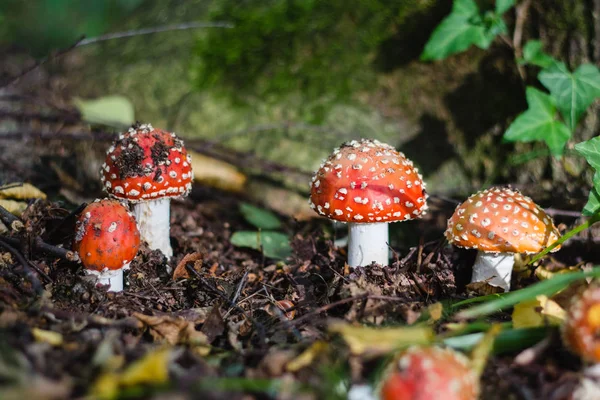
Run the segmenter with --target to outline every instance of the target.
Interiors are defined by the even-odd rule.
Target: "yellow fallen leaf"
[[[91,386],[90,391],[91,398],[102,400],[110,400],[114,399],[118,397],[119,389],[119,374],[112,372],[107,372],[100,375]]]
[[[132,386],[146,383],[157,384],[161,384],[168,381],[168,365],[171,358],[171,348],[163,348],[150,352],[140,359],[134,362],[121,374],[120,383],[123,386]]]
[[[244,188],[247,178],[236,166],[220,160],[189,150],[188,153],[191,157],[192,161],[192,167],[194,171],[194,181],[208,186],[228,191],[237,192],[241,192]]]
[[[63,342],[63,337],[60,333],[52,331],[45,330],[37,328],[32,328],[31,333],[35,340],[39,342],[44,342],[49,344],[53,346],[60,346]]]
[[[514,307],[512,315],[513,327],[516,328],[526,328],[550,325],[560,325],[565,317],[565,310],[555,301],[544,295],[538,295],[536,299],[519,303]]]
[[[386,353],[410,345],[420,345],[433,343],[434,333],[430,327],[420,326],[399,327],[387,328],[374,328],[359,326],[355,326],[341,322],[337,322],[329,325],[329,331],[333,333],[339,333],[344,339],[350,348],[351,352],[356,355],[368,354],[369,355],[377,355]]]
[[[429,312],[430,317],[430,321],[433,322],[437,321],[442,318],[443,312],[443,307],[442,303],[438,302],[435,303],[430,305],[427,308]]]
[[[502,326],[498,324],[495,324],[487,331],[481,341],[478,342],[471,354],[471,368],[477,376],[481,376],[494,345],[495,338],[499,335],[502,330]]]
[[[5,199],[0,199],[0,205],[11,213],[16,216],[20,216],[24,212],[27,207],[27,203],[22,201],[9,200]]]
[[[10,183],[0,187],[0,198],[21,200],[30,199],[46,199],[47,195],[43,192],[34,186],[28,183]]]
[[[546,280],[551,278],[559,274],[562,274],[571,272],[574,270],[578,270],[578,268],[565,268],[557,270],[552,271],[540,265],[536,268],[534,274],[535,272],[536,277],[541,280]]]
[[[308,348],[298,356],[286,365],[286,369],[291,372],[295,372],[301,369],[310,365],[318,356],[326,351],[328,346],[326,342],[321,341],[317,341]]]
[[[148,353],[144,356],[130,364],[124,371],[120,372],[109,371],[104,373],[99,376],[91,387],[90,392],[91,397],[104,400],[109,400],[117,398],[121,389],[143,384],[158,385],[166,383],[169,378],[168,367],[173,355],[170,348],[163,347]]]

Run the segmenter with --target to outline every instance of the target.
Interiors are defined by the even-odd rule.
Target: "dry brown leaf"
[[[208,341],[205,334],[195,329],[196,322],[186,320],[180,317],[162,316],[150,316],[139,313],[134,313],[133,316],[145,324],[153,338],[157,342],[164,342],[172,345],[181,344],[187,344],[201,346],[205,346],[208,350]]]
[[[204,185],[232,192],[241,192],[244,188],[247,178],[238,168],[233,165],[218,159],[212,158],[196,152],[188,150],[188,154],[192,157],[192,167],[194,171],[194,181]]]
[[[1,187],[0,188],[0,198],[21,200],[30,199],[46,199],[47,195],[43,192],[31,184],[27,183],[18,184],[18,186],[13,186],[17,183],[10,183]]]
[[[188,272],[186,268],[187,263],[194,262],[193,269],[199,272],[203,262],[203,258],[202,254],[198,252],[193,252],[195,253],[190,253],[185,255],[178,264],[174,271],[173,275],[173,279],[175,280],[180,278],[184,278],[189,279],[190,277]]]
[[[291,372],[296,372],[301,369],[305,367],[310,366],[317,357],[321,354],[325,353],[328,348],[328,343],[323,341],[316,341],[302,353],[292,360],[287,364],[286,369]]]
[[[466,285],[467,294],[471,295],[480,296],[500,293],[504,293],[504,291],[501,287],[493,286],[486,282],[473,282]]]

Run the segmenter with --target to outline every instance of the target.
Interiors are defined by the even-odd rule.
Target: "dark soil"
[[[0,367],[15,371],[13,375],[0,373],[0,383],[13,384],[21,379],[32,379],[32,384],[21,392],[44,398],[82,397],[89,393],[100,377],[112,368],[119,372],[165,342],[176,346],[169,364],[169,383],[123,388],[120,396],[138,398],[169,396],[180,398],[337,398],[335,387],[341,381],[364,382],[373,378],[386,359],[351,356],[345,344],[327,331],[328,322],[336,320],[375,325],[395,325],[415,322],[428,305],[443,300],[467,298],[466,288],[474,253],[456,249],[438,240],[410,248],[396,248],[397,260],[388,267],[373,266],[353,269],[346,266],[344,252],[334,246],[330,225],[321,219],[302,223],[282,217],[285,231],[292,237],[293,256],[284,262],[273,262],[254,250],[234,247],[229,240],[233,232],[250,228],[237,209],[241,199],[233,195],[197,187],[187,199],[173,202],[171,232],[175,255],[168,265],[161,253],[143,247],[125,276],[126,288],[122,293],[105,292],[78,264],[60,256],[60,247],[70,248],[78,209],[71,212],[54,203],[38,199],[23,216],[25,230],[1,236],[0,268]],[[581,364],[561,346],[559,336],[554,334],[539,354],[524,365],[515,363],[517,352],[491,357],[482,378],[484,399],[564,399],[573,390]],[[219,390],[201,385],[209,378],[228,378],[279,379],[288,389],[280,388],[277,395],[265,389],[249,397],[240,395],[253,390],[233,381]],[[426,224],[409,226],[410,234],[442,237],[443,226],[436,226],[453,207],[437,208],[429,216]],[[289,372],[288,363],[315,342],[324,340],[332,347],[303,368]],[[37,236],[56,250],[53,255],[32,245]],[[58,332],[61,336],[60,343],[52,343],[36,330]],[[528,278],[512,282],[516,288],[536,280]],[[304,387],[303,394],[292,394],[292,388]],[[118,367],[110,366],[115,359],[121,360]],[[431,232],[418,231],[428,225]],[[497,318],[509,319],[508,313]],[[9,240],[19,245],[9,247]],[[173,279],[173,268],[179,278]]]

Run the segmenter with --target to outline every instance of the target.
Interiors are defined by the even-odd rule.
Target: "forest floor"
[[[425,237],[424,229],[440,238],[411,248],[395,248],[397,255],[390,266],[347,267],[344,249],[336,246],[330,223],[319,219],[302,222],[281,216],[282,230],[291,237],[292,257],[276,262],[251,249],[232,246],[231,233],[251,227],[239,211],[240,196],[197,186],[187,199],[172,202],[171,233],[174,255],[168,263],[159,252],[143,247],[125,274],[125,291],[118,293],[107,292],[61,249],[71,249],[76,218],[81,207],[43,200],[32,201],[21,217],[25,228],[0,235],[0,398],[24,398],[88,398],[325,399],[347,398],[347,390],[354,385],[377,382],[390,353],[377,351],[377,336],[359,338],[359,346],[345,339],[347,326],[396,326],[409,324],[432,327],[439,338],[451,331],[452,316],[432,318],[435,303],[446,305],[477,295],[467,284],[475,253],[454,248],[442,240],[443,224],[454,206],[432,210],[426,223],[413,223],[413,234]],[[496,351],[489,357],[482,378],[482,399],[567,399],[579,379],[580,361],[563,347],[556,327],[542,325],[540,334],[511,349]],[[544,259],[546,269],[588,264],[595,260],[594,243],[583,237],[568,242],[556,256]],[[513,290],[537,282],[533,269],[522,269],[513,279]],[[511,322],[510,309],[480,322]],[[38,237],[47,245],[45,250],[35,243]],[[562,217],[570,225],[575,218]]]

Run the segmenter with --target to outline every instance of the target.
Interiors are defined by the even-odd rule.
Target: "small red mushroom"
[[[87,206],[82,212],[78,220],[74,245],[74,249],[78,254],[82,263],[88,272],[98,275],[100,284],[109,284],[109,291],[123,291],[123,268],[126,268],[136,255],[140,244],[140,236],[134,216],[119,201],[110,199],[96,200]]]
[[[159,249],[169,259],[173,253],[170,243],[170,198],[185,197],[190,191],[193,179],[191,159],[184,146],[183,141],[174,134],[155,128],[148,124],[134,126],[116,140],[108,150],[105,162],[101,170],[101,180],[106,191],[110,196],[133,203],[132,209],[138,223],[142,239],[146,241],[152,249]]]
[[[574,297],[570,307],[567,312],[565,321],[562,326],[562,338],[566,347],[586,361],[592,363],[600,363],[600,286],[589,286],[581,295]]]
[[[459,247],[479,250],[473,270],[472,282],[486,281],[489,285],[501,287],[507,292],[510,288],[511,275],[514,262],[514,253],[536,254],[560,238],[560,233],[549,216],[527,196],[522,195],[519,191],[508,188],[491,188],[479,192],[469,197],[465,202],[458,206],[449,221],[445,235],[449,242]],[[557,246],[553,251],[557,251],[561,246]]]
[[[391,371],[383,382],[381,393],[382,400],[476,400],[479,392],[479,383],[477,377],[470,367],[468,359],[463,355],[450,349],[435,347],[412,347],[402,354],[395,362]]]
[[[388,223],[413,219],[421,217],[427,209],[425,183],[411,161],[391,146],[375,140],[362,139],[348,142],[337,148],[321,166],[312,179],[310,205],[317,213],[330,219],[349,223],[348,263],[351,267],[373,263],[388,265]]]

